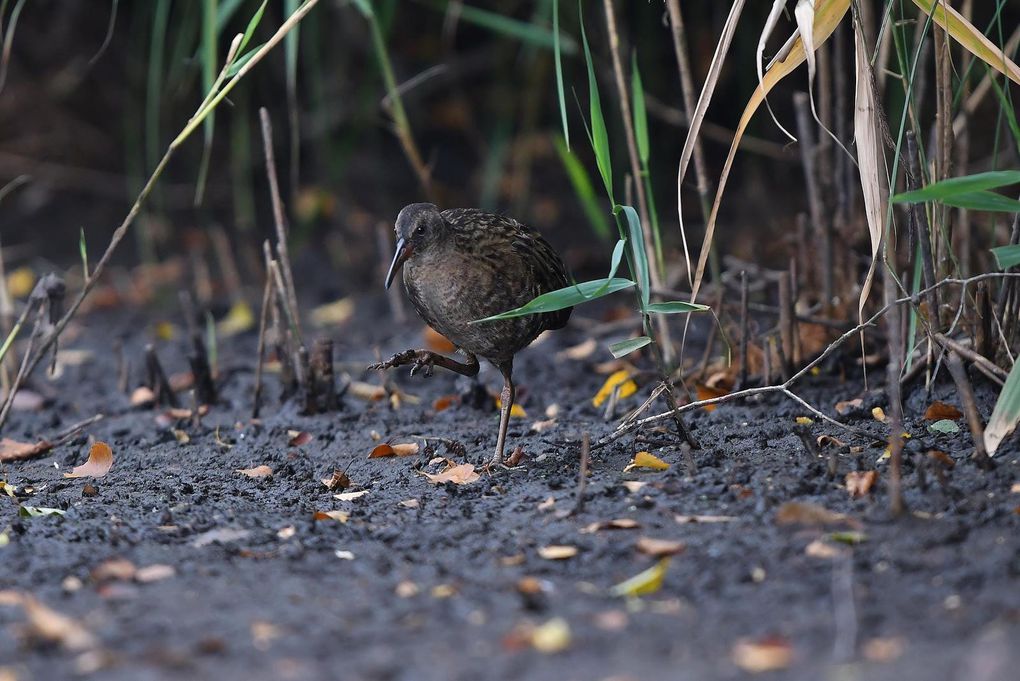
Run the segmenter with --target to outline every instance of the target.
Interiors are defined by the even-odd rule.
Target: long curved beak
[[[385,288],[388,289],[395,275],[400,269],[403,264],[413,253],[413,246],[403,238],[397,241],[393,258],[385,279]]]

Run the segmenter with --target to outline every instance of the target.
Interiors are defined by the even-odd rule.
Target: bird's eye
[[[416,235],[421,235],[424,233],[425,229],[424,225],[419,225],[415,228],[414,233]]]

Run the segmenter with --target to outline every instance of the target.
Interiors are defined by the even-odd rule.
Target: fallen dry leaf
[[[176,575],[176,571],[173,566],[164,564],[155,564],[146,566],[137,569],[134,576],[135,581],[142,583],[149,583],[159,581],[170,578]]]
[[[448,354],[456,351],[456,346],[448,339],[440,333],[431,327],[426,325],[423,330],[423,336],[426,347],[434,352]]]
[[[738,517],[721,515],[698,515],[676,514],[673,519],[679,524],[700,523],[712,523],[731,522],[737,520]]]
[[[368,457],[368,459],[390,457],[399,457],[410,456],[418,453],[420,448],[417,443],[400,443],[394,444],[386,443],[382,443],[373,448]]]
[[[234,528],[216,528],[202,533],[193,540],[192,545],[199,548],[219,542],[224,544],[246,538],[250,535],[250,531],[244,529]]]
[[[81,465],[74,467],[70,473],[65,473],[64,478],[72,478],[91,477],[96,478],[105,476],[111,470],[113,463],[113,456],[111,448],[105,442],[96,442],[92,445],[87,462]]]
[[[813,558],[827,559],[832,559],[844,555],[847,549],[837,546],[823,539],[815,539],[805,547],[805,554]]]
[[[872,410],[872,415],[875,420],[881,422],[886,422],[887,418],[884,410],[880,407],[875,406]]]
[[[420,502],[418,499],[413,498],[399,501],[398,505],[404,508],[412,509],[416,509],[420,507]]]
[[[363,496],[368,494],[369,490],[361,490],[361,491],[341,493],[334,495],[334,498],[341,501],[351,501],[359,498]]]
[[[630,378],[631,372],[626,369],[620,369],[611,374],[597,393],[592,400],[593,406],[599,407],[611,396],[615,389],[619,386],[618,398],[622,399],[630,396],[637,392],[637,384]]]
[[[859,498],[867,495],[878,477],[878,473],[875,469],[868,471],[851,471],[846,474],[845,483],[846,488],[852,498]]]
[[[335,520],[345,524],[349,520],[350,514],[346,512],[337,510],[332,510],[328,511],[316,511],[313,515],[313,520],[319,521],[324,520]]]
[[[557,358],[563,358],[573,360],[582,360],[588,358],[594,353],[598,346],[596,339],[592,337],[578,344],[565,349],[557,353]]]
[[[23,443],[7,438],[3,438],[0,442],[0,462],[8,462],[28,459],[46,453],[54,446],[46,440],[41,440],[35,443]]]
[[[310,314],[310,318],[313,324],[320,327],[339,325],[348,320],[353,315],[355,308],[354,300],[350,297],[346,297],[335,301],[318,306],[312,309]]]
[[[635,547],[638,552],[654,557],[663,557],[676,555],[684,551],[686,547],[684,542],[677,540],[669,540],[659,539],[643,536],[638,538]]]
[[[817,504],[802,502],[786,502],[777,509],[775,519],[777,524],[784,525],[791,525],[795,524],[804,525],[819,526],[839,524],[855,526],[860,524],[856,521],[844,514],[831,511]]]
[[[443,484],[449,482],[459,485],[463,485],[472,483],[480,479],[480,475],[476,472],[473,464],[467,463],[453,466],[442,472],[437,474],[422,473],[432,484]]]
[[[614,529],[636,529],[640,527],[640,523],[633,519],[627,518],[614,519],[594,522],[579,530],[582,533],[593,533],[601,530]]]
[[[1020,482],[1014,482],[1011,486],[1010,491],[1011,493],[1016,494],[1020,494]]]
[[[252,468],[244,469],[236,469],[235,472],[253,478],[259,478],[268,477],[273,475],[273,469],[269,466],[264,464]]]
[[[122,558],[115,558],[102,562],[92,570],[90,574],[93,581],[97,582],[101,582],[114,580],[127,581],[134,579],[137,571],[136,566],[131,562]]]
[[[667,470],[670,465],[649,452],[645,451],[639,451],[634,457],[631,463],[625,467],[624,472],[628,472],[635,469]]]
[[[562,651],[569,647],[571,640],[571,630],[566,620],[560,617],[555,617],[544,623],[534,628],[531,634],[531,644],[534,649],[544,653],[550,654]]]
[[[288,445],[293,447],[302,446],[312,441],[314,438],[311,434],[305,431],[288,430]]]
[[[646,481],[623,481],[621,484],[631,493],[636,493],[640,491],[644,486],[648,484]]]
[[[780,637],[767,637],[758,640],[741,639],[734,646],[732,652],[732,661],[739,667],[745,671],[753,673],[781,670],[789,667],[793,659],[793,650],[791,645],[787,640]]]
[[[382,386],[360,381],[352,381],[348,387],[348,393],[357,398],[372,402],[381,400],[386,398],[387,394],[386,389]]]
[[[901,656],[905,648],[905,640],[900,637],[891,637],[889,638],[874,638],[870,639],[863,644],[861,651],[865,659],[874,662],[888,662],[896,659]]]
[[[950,420],[957,420],[963,417],[962,413],[956,406],[940,401],[933,401],[927,408],[924,415],[924,419],[929,421]]]
[[[696,386],[696,400],[701,401],[721,397],[728,394],[729,390],[720,387],[716,387],[705,384],[699,383]],[[704,411],[709,412],[714,411],[718,405],[712,404],[701,407]]]
[[[670,562],[670,556],[664,556],[653,566],[617,584],[611,589],[611,593],[616,596],[627,596],[631,597],[651,594],[656,592],[660,589]]]
[[[130,396],[130,404],[134,407],[148,406],[155,402],[155,394],[153,390],[146,386],[142,386],[135,389]]]
[[[68,650],[79,651],[94,647],[97,643],[95,637],[78,621],[53,610],[30,595],[26,594],[23,599],[22,606],[29,623],[28,634],[30,638],[58,644]]]
[[[849,400],[836,402],[835,407],[836,412],[840,415],[846,415],[855,410],[862,408],[863,404],[863,399],[859,398]]]
[[[568,559],[577,555],[579,549],[575,546],[567,545],[549,545],[538,548],[538,553],[541,558],[548,560],[561,560]]]
[[[350,479],[345,472],[335,469],[331,477],[321,479],[321,482],[326,486],[328,490],[332,491],[336,489],[346,489],[352,484]]]
[[[433,403],[433,410],[438,413],[447,409],[454,405],[459,403],[460,399],[459,395],[445,395],[436,399]]]

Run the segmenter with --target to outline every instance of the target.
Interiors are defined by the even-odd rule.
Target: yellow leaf
[[[872,410],[872,415],[875,420],[881,422],[885,422],[887,418],[884,410],[880,407],[874,407]]]
[[[354,301],[349,297],[345,297],[333,302],[318,306],[311,311],[310,317],[312,322],[317,326],[338,325],[348,320],[352,315],[354,311]]]
[[[635,596],[648,595],[656,592],[660,589],[671,559],[667,556],[660,559],[655,565],[612,587],[611,594],[618,596]]]
[[[157,339],[165,341],[170,341],[176,336],[176,330],[173,324],[167,321],[160,321],[155,324],[154,329],[154,334]]]
[[[541,653],[554,653],[562,651],[570,645],[571,639],[571,630],[566,620],[560,617],[556,617],[535,628],[531,635],[532,646]]]
[[[522,418],[526,418],[527,416],[526,412],[520,404],[515,403],[511,406],[510,413],[510,417]],[[502,401],[500,397],[497,397],[495,401],[497,410],[502,410]]]
[[[933,21],[948,32],[954,40],[984,62],[1018,84],[1020,84],[1020,68],[975,27],[943,0],[913,0],[914,4],[931,16]]]
[[[593,406],[598,407],[602,405],[612,394],[615,388],[619,386],[618,398],[625,398],[634,394],[637,390],[637,385],[630,377],[630,372],[624,368],[615,372],[609,376],[592,401]]]
[[[795,418],[798,425],[809,425],[813,424],[813,420],[811,418],[803,416],[799,416]]]
[[[217,333],[222,337],[229,337],[246,331],[254,327],[255,323],[255,316],[251,308],[246,301],[240,300],[233,305],[224,319],[217,324]]]
[[[6,283],[8,291],[11,297],[16,298],[25,298],[32,292],[36,279],[35,275],[31,268],[27,267],[21,267],[14,270],[8,274]]]
[[[641,468],[655,470],[667,470],[670,465],[657,457],[646,451],[640,451],[634,457],[633,461],[624,469],[624,473],[634,469]]]

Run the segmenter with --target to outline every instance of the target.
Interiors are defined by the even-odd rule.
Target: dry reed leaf
[[[273,469],[269,466],[264,464],[252,468],[244,469],[236,469],[235,472],[251,478],[258,478],[269,477],[273,475]]]
[[[370,459],[374,458],[393,457],[401,457],[410,456],[418,453],[420,448],[417,443],[398,443],[394,444],[388,443],[382,443],[373,448],[368,457]]]
[[[334,494],[334,498],[341,501],[352,501],[368,494],[370,490],[360,490],[360,491],[340,493],[338,494]]]
[[[87,461],[83,464],[73,468],[71,472],[63,474],[65,478],[72,478],[91,477],[96,478],[105,476],[110,470],[113,464],[113,456],[111,448],[105,442],[97,442],[92,445]]]
[[[137,569],[134,576],[135,581],[142,583],[150,583],[166,579],[175,576],[176,572],[174,566],[163,564],[152,564],[154,565],[145,566]]]
[[[845,481],[846,488],[852,498],[859,498],[867,495],[878,477],[878,472],[874,470],[868,471],[851,471],[846,474]]]
[[[913,0],[914,4],[931,16],[933,21],[948,32],[954,40],[988,65],[1016,83],[1020,85],[1020,68],[972,24],[944,1],[934,0]]]
[[[614,529],[635,529],[640,527],[640,523],[635,520],[628,518],[615,519],[593,522],[580,530],[581,533],[594,533],[601,530]]]
[[[637,541],[634,548],[639,552],[654,557],[663,557],[676,555],[684,551],[687,545],[683,542],[678,540],[670,540],[658,539],[642,536]]]
[[[805,60],[803,41],[798,38],[793,43],[785,58],[777,62],[765,73],[762,84],[758,86],[745,107],[735,132],[720,178],[706,228],[692,286],[692,302],[696,300],[707,264],[722,198],[737,149],[751,119],[771,89]],[[827,40],[849,9],[850,0],[816,0],[812,36],[816,49]],[[698,128],[694,124],[700,124],[699,113],[703,118],[704,112],[700,108],[707,92],[714,87],[712,68],[716,66],[714,60],[707,83],[692,119],[692,124],[684,150],[685,155],[689,146],[693,148],[693,136]],[[678,175],[678,213],[682,214],[680,195],[688,157],[681,155],[681,171]],[[735,2],[719,45],[728,40],[725,35],[730,26],[735,11],[742,2]],[[683,224],[681,216],[681,232],[683,235]]]
[[[764,52],[766,45],[786,7],[787,0],[773,0],[773,4],[760,35],[756,52],[756,63],[758,83],[759,87],[763,87],[763,69],[762,65]],[[781,125],[772,111],[766,96],[764,102],[772,120],[776,125],[791,141],[795,141],[794,135]]]
[[[313,520],[317,521],[328,520],[335,520],[341,523],[347,523],[351,514],[338,510],[331,510],[329,511],[316,511],[313,515]]]
[[[857,160],[871,245],[871,262],[858,301],[858,320],[863,323],[865,304],[870,293],[878,263],[879,250],[886,231],[886,211],[888,196],[887,174],[881,133],[880,106],[874,84],[874,75],[869,59],[869,52],[859,23],[855,21],[854,26],[856,87],[855,92],[854,123],[854,138],[857,149]],[[863,355],[863,331],[861,337]]]
[[[789,667],[793,660],[793,649],[791,645],[786,639],[776,636],[754,640],[742,639],[734,645],[731,656],[734,663],[743,670],[750,673],[758,673],[781,670]]]
[[[578,547],[569,545],[549,545],[538,548],[538,553],[541,558],[548,560],[564,560],[576,556],[578,552]]]
[[[933,401],[926,409],[924,416],[925,420],[936,421],[945,419],[952,420],[956,420],[962,418],[963,414],[958,408],[953,405],[938,401]]]
[[[22,460],[34,457],[49,451],[54,446],[46,440],[41,440],[35,443],[23,443],[7,438],[3,438],[0,442],[0,462],[9,462]]]
[[[480,475],[476,472],[473,464],[467,463],[453,466],[442,472],[437,474],[422,473],[432,484],[443,484],[449,482],[459,485],[463,485],[473,483],[480,479]]]
[[[456,351],[456,346],[448,339],[430,326],[425,326],[423,330],[423,334],[425,345],[428,349],[438,353],[452,353]]]
[[[670,467],[668,463],[646,451],[639,451],[634,457],[631,463],[625,467],[624,472],[628,472],[637,468],[656,470],[666,470]]]

